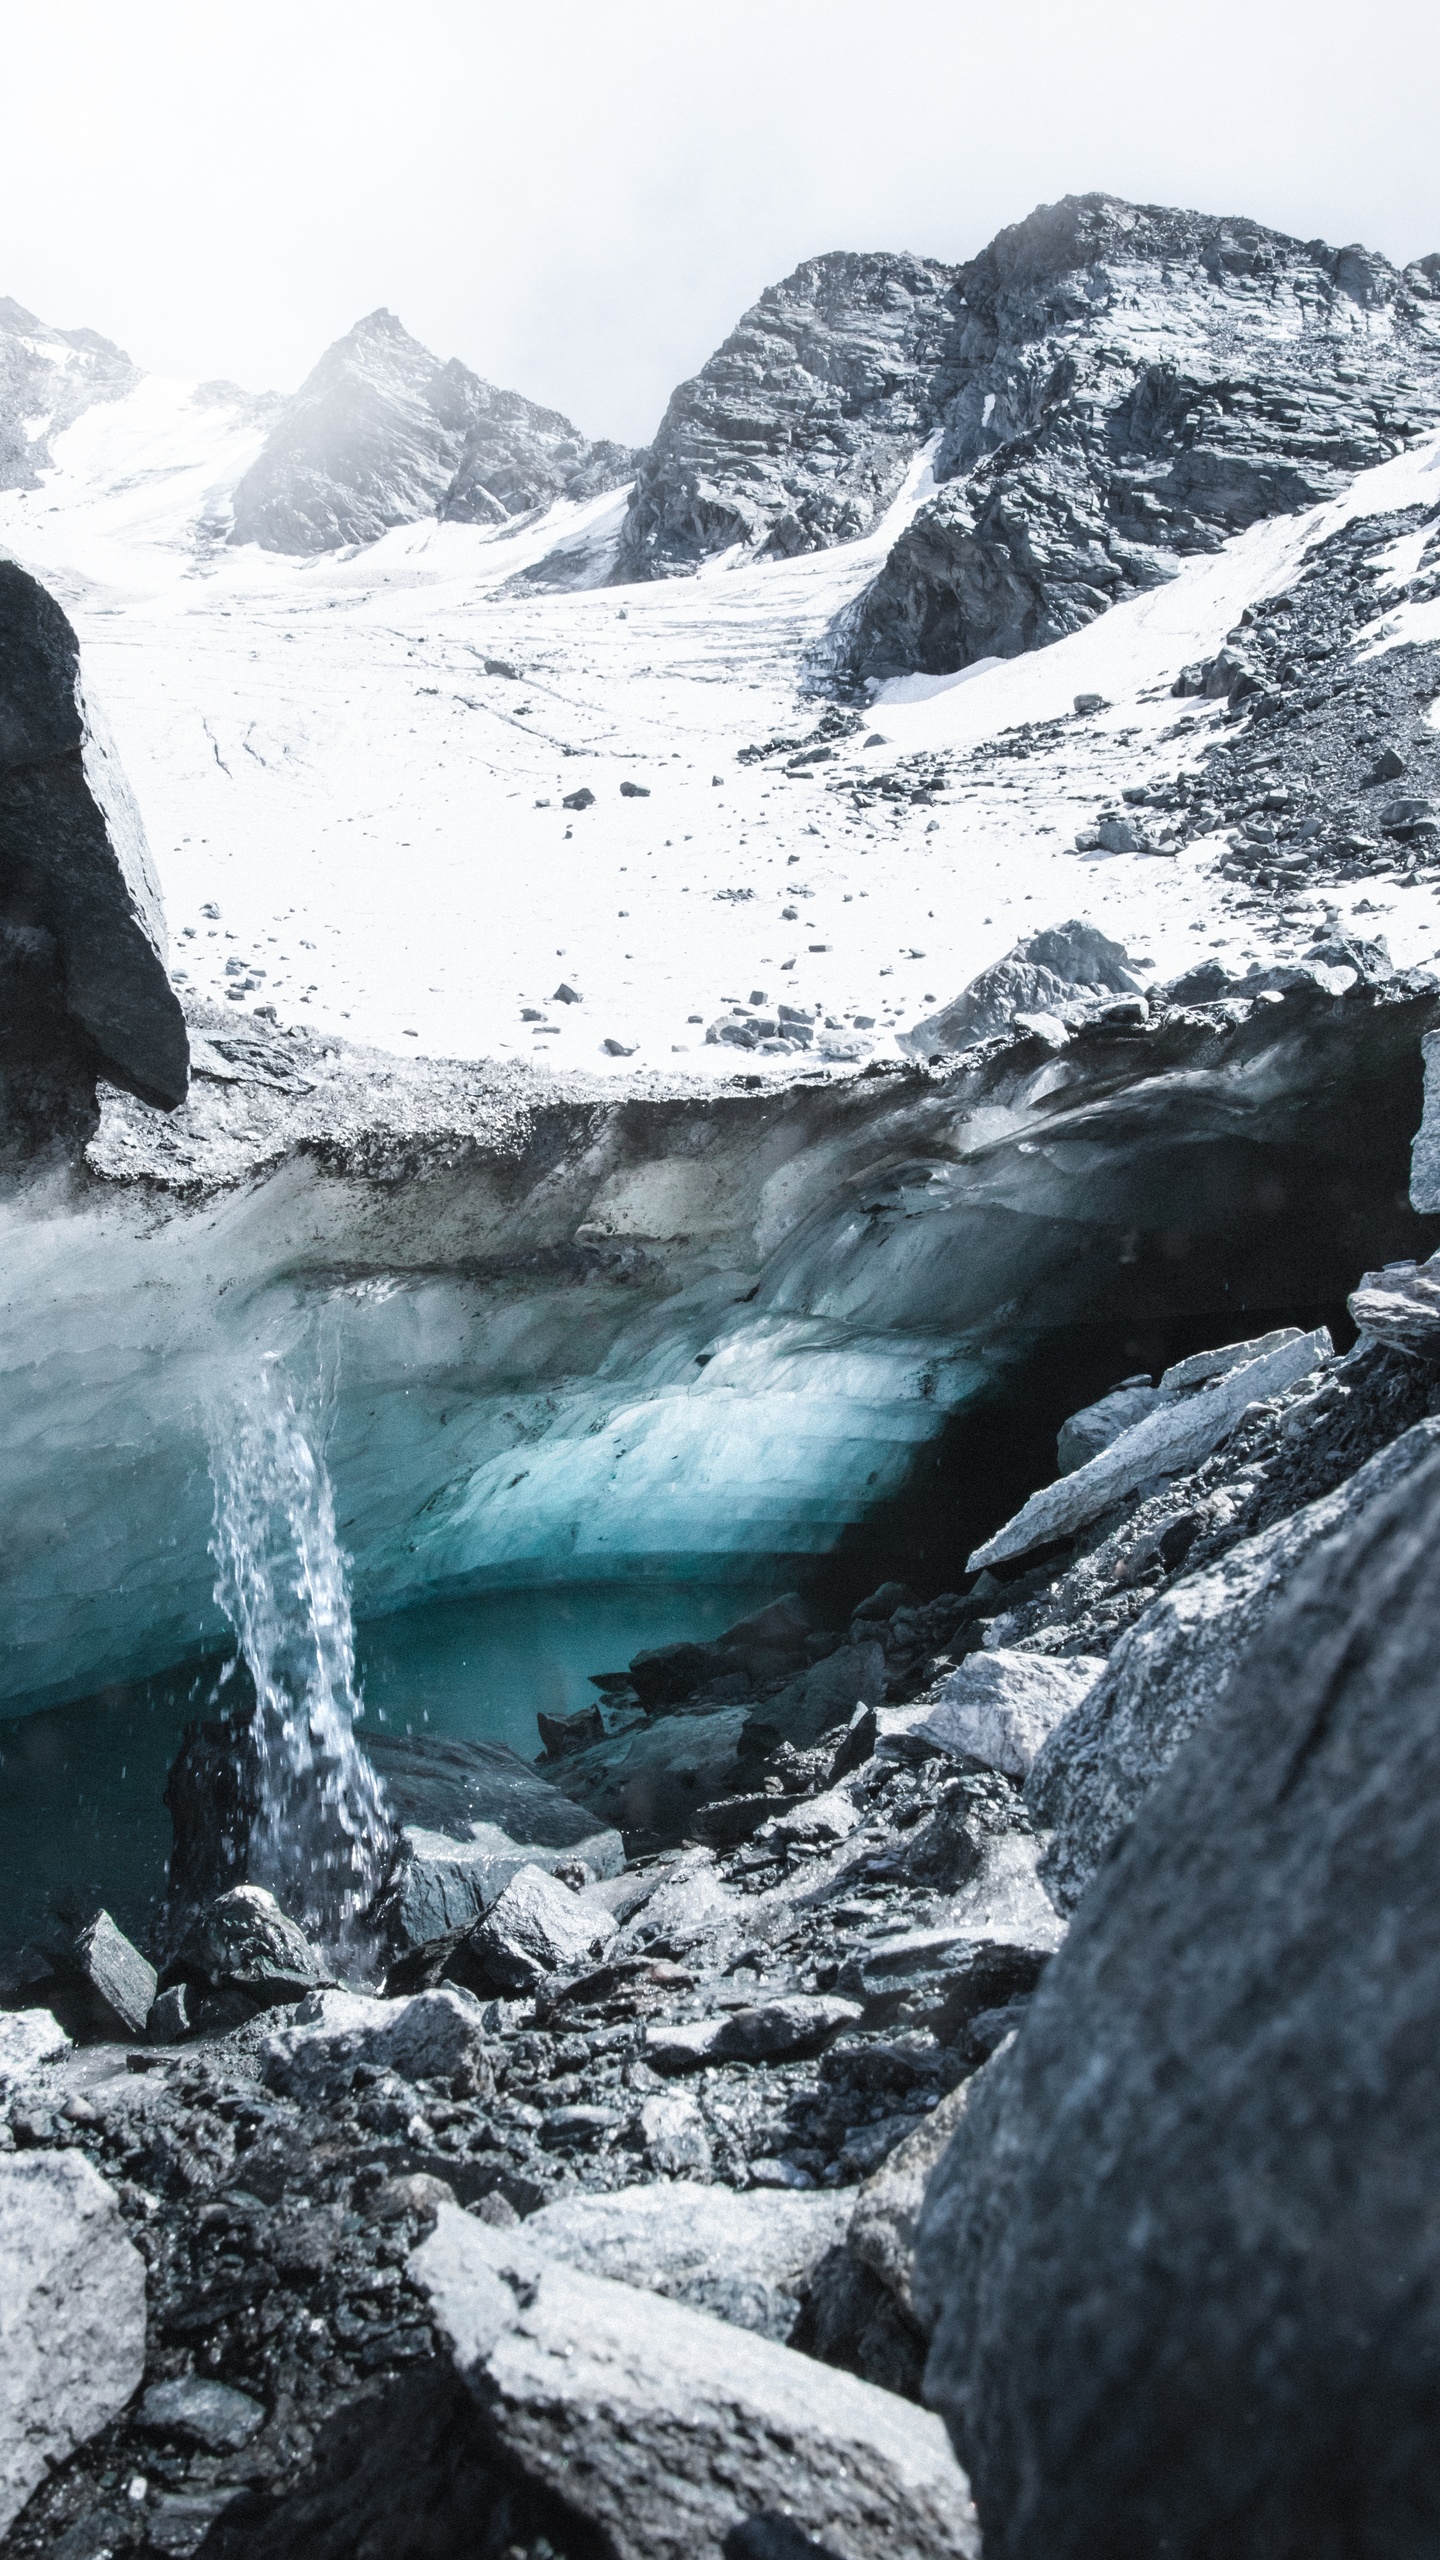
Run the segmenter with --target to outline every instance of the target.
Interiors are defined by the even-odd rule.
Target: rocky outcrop
[[[1398,1483],[1323,1540],[1282,1595],[1216,1709],[1175,1758],[1089,1890],[1009,2052],[976,2097],[932,2187],[919,2249],[942,2309],[927,2382],[973,2475],[988,2550],[998,2560],[1161,2547],[1185,2560],[1222,2549],[1242,2560],[1417,2551],[1435,2538],[1440,2275],[1433,2221],[1440,1844],[1434,1548],[1440,1529],[1440,1458],[1431,1445]]]
[[[654,442],[641,457],[614,574],[616,582],[686,574],[708,555],[737,546],[762,556],[786,557],[857,538],[869,531],[899,488],[918,450],[940,424],[947,381],[948,352],[958,313],[951,269],[912,256],[839,252],[808,262],[764,293],[702,370],[674,393]]]
[[[408,2267],[506,2454],[602,2533],[620,2560],[719,2560],[730,2536],[752,2517],[802,2518],[813,2537],[844,2560],[936,2560],[979,2551],[967,2489],[930,2414],[744,2330],[730,2329],[718,2358],[714,2323],[672,2301],[653,2296],[639,2319],[631,2290],[544,2257],[525,2237],[488,2229],[443,2206],[434,2233],[413,2253]]]
[[[955,296],[964,309],[948,359],[955,375],[934,472],[945,485],[899,537],[879,577],[844,615],[815,663],[843,686],[923,670],[938,674],[1045,645],[1169,574],[1177,556],[1210,549],[1264,517],[1299,510],[1340,492],[1354,473],[1389,458],[1440,418],[1440,297],[1425,261],[1399,273],[1374,252],[1297,241],[1257,224],[1086,195],[1039,208],[956,273]]]
[[[958,1051],[1019,1024],[1022,1029],[1058,1024],[1060,1037],[1081,1021],[1105,1012],[1112,998],[1140,996],[1140,980],[1131,973],[1127,951],[1093,926],[1073,919],[1065,925],[1047,928],[1018,942],[1009,953],[970,982],[953,1002],[922,1021],[900,1039],[900,1047],[915,1057]]]
[[[1335,1491],[1231,1548],[1209,1571],[1191,1573],[1155,1602],[1117,1644],[1102,1675],[1046,1741],[1029,1774],[1026,1799],[1037,1827],[1051,1834],[1042,1868],[1048,1889],[1061,1911],[1073,1910],[1149,1792],[1192,1733],[1217,1712],[1250,1650],[1315,1547],[1358,1524],[1365,1511],[1430,1457],[1440,1442],[1440,1422],[1417,1423]]]
[[[382,308],[361,321],[326,353],[276,421],[261,452],[236,488],[231,541],[302,555],[372,541],[392,527],[432,516],[500,528],[564,497],[581,499],[624,484],[634,465],[629,448],[586,440],[562,415],[484,381],[455,359],[442,363],[408,333],[393,315]]]
[[[141,378],[140,371],[123,351],[92,329],[56,330],[12,299],[0,295],[0,489],[34,490],[41,486],[41,473],[52,464],[53,439],[95,402],[122,398]]]
[[[15,561],[0,558],[0,1150],[13,1158],[68,1145],[76,1151],[95,1126],[94,1082],[98,1074],[149,1104],[171,1110],[184,1100],[188,1084],[188,1041],[181,1008],[167,976],[165,918],[143,826],[99,712],[83,684],[76,635],[55,599]]]
[[[146,2263],[125,2231],[113,2190],[90,2163],[77,2155],[0,2158],[0,2259],[6,2274],[0,2293],[0,2533],[4,2532],[50,2467],[58,2464],[118,2415],[140,2385],[145,2353]]]

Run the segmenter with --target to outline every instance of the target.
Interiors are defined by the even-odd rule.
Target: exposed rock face
[[[1436,2376],[1440,2374],[1440,2255],[1434,2222],[1436,1986],[1440,1979],[1440,1735],[1434,1554],[1440,1527],[1440,1456],[1434,1452],[1310,1556],[1210,1720],[1180,1751],[1086,1897],[1013,2046],[974,2100],[932,2189],[919,2247],[943,2305],[927,2381],[971,2470],[993,2560],[1164,2548],[1178,2559],[1290,2560],[1420,2552],[1440,2533]]]
[[[34,2153],[0,2160],[0,2260],[6,2275],[0,2290],[0,2533],[6,2529],[45,2473],[120,2413],[140,2383],[144,2365],[146,2282],[145,2261],[126,2235],[113,2191],[90,2163],[77,2155]]]
[[[1169,573],[1174,556],[1209,549],[1258,520],[1336,495],[1354,472],[1389,458],[1440,416],[1440,300],[1427,261],[1399,273],[1370,251],[1299,242],[1257,224],[1085,195],[1040,208],[955,274],[963,315],[947,359],[955,378],[934,470],[946,485],[899,538],[880,576],[837,625],[827,662],[846,682],[952,669],[1045,645]]]
[[[1101,1676],[1047,1740],[1028,1776],[1026,1798],[1037,1827],[1052,1833],[1041,1872],[1059,1910],[1073,1910],[1145,1797],[1191,1734],[1218,1709],[1253,1643],[1316,1545],[1357,1523],[1367,1508],[1426,1461],[1440,1442],[1440,1422],[1426,1421],[1406,1432],[1335,1491],[1234,1547],[1208,1571],[1189,1574],[1122,1636]]]
[[[528,2219],[527,2234],[541,2249],[586,2272],[669,2298],[782,2343],[790,2340],[811,2275],[824,2254],[843,2240],[852,2209],[851,2196],[758,2190],[747,2193],[662,2180],[616,2193],[562,2198]]]
[[[0,489],[38,489],[41,473],[52,462],[52,440],[94,402],[120,398],[140,380],[140,371],[123,351],[90,329],[56,330],[9,297],[0,297]]]
[[[41,584],[13,561],[0,559],[0,1147],[23,1154],[94,1128],[97,1072],[148,1103],[171,1110],[184,1100],[188,1085],[188,1041],[181,1008],[167,976],[164,914],[142,824],[101,717],[82,684],[77,640],[62,610]]]
[[[232,542],[304,554],[372,540],[394,526],[434,515],[499,527],[563,496],[586,497],[623,484],[634,464],[630,450],[612,443],[590,443],[563,416],[479,379],[455,358],[442,364],[384,308],[369,315],[327,351],[275,424],[265,446],[236,489]]]
[[[809,261],[764,293],[695,378],[676,389],[653,445],[642,455],[614,575],[617,581],[685,574],[707,556],[737,544],[763,555],[785,557],[856,538],[869,530],[899,488],[919,448],[940,424],[949,347],[959,314],[951,269],[904,255],[837,253]]]

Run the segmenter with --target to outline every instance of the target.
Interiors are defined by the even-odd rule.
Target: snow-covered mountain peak
[[[454,358],[443,362],[411,335],[389,309],[379,308],[362,319],[324,354],[283,412],[235,493],[232,542],[303,555],[372,542],[395,526],[433,517],[500,526],[565,496],[587,497],[628,480],[634,461],[627,447],[589,441],[561,414],[491,385]]]
[[[121,349],[92,329],[56,330],[10,297],[0,296],[0,490],[36,488],[40,472],[51,462],[53,440],[94,402],[121,398],[141,379],[139,370]]]

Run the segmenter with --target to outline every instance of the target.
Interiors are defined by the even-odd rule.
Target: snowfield
[[[1073,836],[1124,786],[1173,772],[1224,727],[1224,706],[1175,702],[1168,687],[1182,664],[1213,654],[1247,602],[1282,587],[1309,546],[1351,517],[1440,498],[1440,438],[1356,480],[1344,501],[1258,527],[1069,638],[1028,657],[884,687],[860,733],[805,776],[736,759],[747,744],[807,733],[825,706],[796,696],[804,660],[932,486],[925,458],[872,538],[791,561],[714,560],[694,579],[565,593],[515,582],[559,544],[586,543],[602,575],[624,507],[624,494],[556,508],[512,533],[435,522],[398,529],[364,550],[296,559],[226,544],[232,490],[263,442],[264,420],[244,395],[149,378],[61,434],[40,491],[0,493],[0,540],[52,587],[73,617],[145,817],[166,900],[181,988],[409,1054],[525,1059],[606,1073],[733,1074],[737,1051],[705,1042],[705,1026],[735,1001],[816,1009],[816,1055],[875,1056],[1029,930],[1076,915],[1093,921],[1166,976],[1209,954],[1237,970],[1305,944],[1306,932],[1221,910],[1212,841],[1173,857],[1076,855]],[[833,786],[921,751],[945,758],[949,780],[938,804],[855,807]],[[1440,919],[1428,884],[1367,913],[1403,966],[1435,956]],[[966,766],[970,750],[1019,723],[1071,715],[1074,695],[1094,691],[1110,706],[1019,761]],[[1440,606],[1406,606],[1372,646],[1431,636]],[[1310,904],[1345,925],[1364,882]],[[746,1071],[793,1072],[790,1053],[743,1055]],[[595,804],[573,813],[562,802],[583,787]]]

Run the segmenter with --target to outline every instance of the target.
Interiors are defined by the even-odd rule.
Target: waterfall
[[[211,1418],[211,1466],[215,1498],[211,1551],[217,1566],[215,1597],[230,1623],[254,1689],[254,1715],[236,1749],[248,1762],[244,1792],[251,1807],[244,1870],[311,1932],[335,1947],[346,1941],[381,1882],[394,1838],[379,1783],[352,1730],[361,1711],[345,1556],[338,1542],[330,1477],[277,1366],[269,1362]]]

